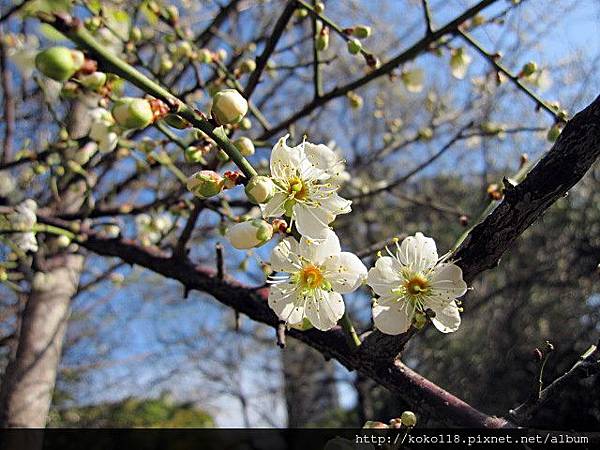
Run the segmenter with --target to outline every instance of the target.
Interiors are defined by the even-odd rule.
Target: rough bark
[[[77,289],[84,259],[82,255],[65,252],[37,257],[37,270],[33,278],[31,290],[21,317],[17,349],[7,367],[0,389],[0,426],[9,427],[45,427],[56,381],[70,309],[71,300]],[[65,190],[59,203],[53,205],[49,208],[59,213],[66,213],[79,210],[83,202],[84,182],[79,180],[74,186]],[[87,133],[89,125],[89,116],[86,106],[80,102],[75,102],[70,110],[67,120],[71,137],[79,138]]]
[[[1,412],[0,425],[7,427],[45,427],[56,378],[57,370],[62,350],[62,345],[70,310],[70,300],[76,291],[83,264],[83,255],[66,255],[55,257],[48,261],[53,267],[44,272],[37,272],[34,278],[33,286],[23,314],[18,346],[15,358],[9,363],[3,382],[0,396],[2,408]]]

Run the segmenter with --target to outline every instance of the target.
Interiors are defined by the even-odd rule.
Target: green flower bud
[[[417,422],[417,418],[415,414],[411,411],[404,411],[401,416],[401,423],[407,427],[413,427],[415,426]]]
[[[414,69],[410,70],[406,70],[401,72],[401,78],[406,88],[409,92],[416,93],[420,92],[423,88],[424,82],[424,72],[420,69]]]
[[[350,54],[355,55],[359,54],[362,49],[362,43],[357,39],[350,39],[347,43],[347,47]]]
[[[189,58],[193,55],[193,50],[191,44],[187,41],[179,41],[174,45],[172,53],[175,59],[179,60],[183,58]]]
[[[538,69],[537,64],[533,61],[531,61],[523,65],[521,72],[523,75],[527,77],[533,75]]]
[[[418,132],[418,138],[422,140],[429,140],[433,138],[433,130],[429,127],[422,127]]]
[[[306,9],[302,8],[298,8],[294,11],[294,15],[298,18],[301,19],[307,17],[308,13],[308,12]]]
[[[324,27],[317,35],[315,44],[318,51],[324,51],[328,49],[329,45],[329,29],[328,27]]]
[[[233,142],[235,146],[240,152],[244,156],[252,156],[255,152],[255,147],[251,139],[247,137],[240,137]]]
[[[71,240],[68,236],[64,235],[61,235],[57,237],[56,242],[59,248],[65,248],[69,246],[71,242]]]
[[[111,111],[116,123],[126,129],[143,129],[152,123],[154,119],[153,111],[150,102],[145,99],[139,98],[123,97],[117,101]]]
[[[185,160],[190,163],[198,163],[202,161],[203,159],[202,151],[197,147],[195,146],[190,146],[185,149],[184,154]]]
[[[165,8],[165,10],[166,14],[169,19],[174,22],[176,22],[179,18],[179,12],[178,8],[174,5],[170,5]]]
[[[246,100],[236,89],[227,89],[218,92],[214,95],[213,100],[212,115],[220,125],[233,124],[240,122],[241,120],[246,114],[248,110],[248,104]]]
[[[142,32],[140,28],[138,27],[132,27],[130,31],[129,37],[130,41],[134,42],[135,43],[141,41],[142,37]]]
[[[352,33],[356,38],[361,39],[367,38],[372,34],[372,30],[371,27],[364,25],[358,25],[353,28]]]
[[[364,101],[363,103],[363,98],[359,95],[351,91],[347,93],[348,98],[352,109],[360,109],[363,107]]]
[[[248,130],[252,127],[252,123],[250,119],[246,117],[245,117],[240,121],[239,125],[240,129],[244,130]]]
[[[325,4],[321,1],[319,1],[315,3],[314,8],[315,12],[319,14],[321,14],[323,13],[325,9]]]
[[[107,76],[105,73],[97,71],[87,75],[79,75],[77,78],[84,87],[93,91],[97,91],[105,85],[107,80]]]
[[[85,59],[84,55],[81,51],[75,50],[60,46],[55,46],[42,51],[38,53],[35,59],[36,68],[46,76],[60,82],[66,81],[74,75],[82,66]]]
[[[240,72],[243,73],[249,73],[253,72],[256,68],[256,63],[254,59],[245,59],[240,65]]]
[[[160,73],[165,73],[170,71],[174,66],[174,64],[169,55],[165,54],[164,53],[161,57],[160,61],[159,70]]]
[[[198,60],[202,63],[208,64],[212,62],[212,52],[205,48],[203,48],[198,51]]]
[[[225,235],[230,242],[232,246],[238,249],[249,249],[262,246],[272,238],[273,232],[272,226],[267,221],[257,219],[238,223],[228,228]]]
[[[190,176],[187,181],[187,189],[196,196],[203,199],[212,197],[222,192],[224,181],[223,177],[214,171],[206,170],[197,172]]]
[[[177,129],[184,129],[189,127],[190,123],[186,120],[176,114],[168,114],[164,117],[164,121],[170,126]]]
[[[245,190],[246,194],[251,202],[256,204],[260,204],[268,202],[273,196],[274,192],[274,186],[273,182],[270,177],[258,175],[251,178],[246,186]]]

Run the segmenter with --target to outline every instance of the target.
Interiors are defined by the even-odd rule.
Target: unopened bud
[[[265,203],[269,201],[273,196],[274,192],[274,184],[270,177],[258,175],[251,178],[246,186],[245,191],[249,199],[252,203],[259,204]]]
[[[422,140],[431,140],[433,137],[433,130],[429,127],[424,127],[420,129],[419,128],[417,135],[418,138]]]
[[[201,149],[195,146],[189,146],[185,148],[184,154],[185,160],[190,163],[197,163],[202,161],[203,160],[203,156],[202,151]]]
[[[361,52],[362,48],[362,43],[357,39],[350,39],[347,43],[347,47],[350,54],[355,55],[356,55]]]
[[[240,152],[245,157],[253,155],[255,152],[255,147],[251,139],[243,136],[237,139],[233,142],[235,146]]]
[[[213,58],[212,53],[209,49],[203,48],[198,51],[197,56],[198,54],[198,60],[202,63],[208,64],[212,62]]]
[[[352,32],[353,36],[354,36],[359,39],[364,39],[369,37],[372,33],[372,31],[371,27],[364,25],[358,25],[353,28]]]
[[[115,104],[111,112],[113,117],[118,125],[126,129],[142,129],[153,123],[154,115],[150,102],[146,99],[138,98],[125,97],[118,100]]]
[[[536,63],[532,61],[529,62],[525,64],[524,64],[521,70],[521,76],[527,77],[533,75],[538,69],[538,67]]]
[[[364,101],[363,103],[363,98],[359,95],[351,91],[347,93],[347,96],[349,100],[350,105],[352,109],[360,109],[363,107]]]
[[[206,170],[197,172],[190,176],[187,181],[187,189],[196,196],[203,199],[209,198],[219,194],[222,190],[224,185],[224,181],[223,177],[214,171]]]
[[[459,219],[460,225],[464,227],[468,226],[469,222],[469,219],[467,215],[461,215]]]
[[[404,411],[401,416],[401,420],[402,424],[408,427],[413,427],[415,426],[417,422],[417,418],[415,414],[411,411]]]
[[[252,123],[250,119],[246,117],[245,117],[240,121],[239,125],[240,129],[244,130],[248,130],[252,127]]]
[[[57,237],[56,242],[58,247],[61,248],[65,248],[69,246],[71,242],[71,239],[67,236],[65,235],[61,235]]]
[[[328,49],[329,45],[329,28],[324,26],[318,34],[317,33],[315,45],[317,50],[320,51],[324,51]]]
[[[245,73],[247,74],[253,72],[256,68],[256,63],[254,59],[246,59],[241,63],[239,68],[241,73]]]
[[[220,125],[239,123],[246,114],[248,110],[248,104],[246,100],[236,89],[227,89],[218,92],[214,95],[213,100],[212,114],[215,119]]]
[[[411,70],[406,70],[401,73],[401,78],[407,90],[414,93],[420,92],[423,88],[424,82],[424,72],[420,69],[413,69]]]
[[[321,1],[319,1],[315,3],[314,8],[315,12],[319,14],[321,14],[323,13],[325,9],[325,4]]]
[[[83,74],[78,76],[77,78],[82,85],[88,89],[93,91],[97,91],[105,85],[107,80],[107,76],[105,73],[96,71],[90,74],[85,75]]]
[[[174,5],[170,5],[165,8],[165,12],[169,20],[174,23],[178,21],[179,17],[179,12],[178,8]]]
[[[135,43],[141,41],[142,37],[143,37],[141,29],[138,27],[132,27],[130,31],[129,40]]]
[[[85,59],[84,54],[80,51],[60,46],[55,46],[42,51],[38,53],[35,59],[36,68],[46,76],[60,82],[66,81],[70,78],[83,66]]]
[[[294,11],[294,15],[298,18],[301,19],[306,17],[308,15],[308,11],[304,8],[298,8]]]
[[[238,249],[249,249],[261,246],[271,239],[273,232],[272,226],[270,224],[263,220],[256,219],[243,222],[234,225],[228,228],[226,232],[226,236],[230,242],[232,246]]]

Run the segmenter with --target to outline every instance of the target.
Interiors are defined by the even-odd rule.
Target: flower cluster
[[[35,252],[38,250],[38,246],[34,230],[33,229],[37,222],[36,212],[37,210],[37,205],[35,201],[31,199],[27,199],[16,206],[14,211],[7,215],[8,222],[12,231],[19,231],[12,234],[12,240],[16,246],[20,248],[23,251],[30,251]]]
[[[345,171],[345,163],[328,146],[312,144],[306,141],[295,147],[288,147],[286,136],[279,140],[272,150],[270,161],[270,176],[258,175],[247,182],[246,193],[251,202],[259,204],[264,220],[255,219],[233,225],[225,233],[233,246],[239,249],[249,249],[263,245],[276,233],[297,233],[300,237],[287,236],[273,248],[271,256],[271,269],[275,272],[270,277],[269,307],[289,326],[302,329],[309,327],[325,330],[333,328],[344,315],[345,307],[342,295],[356,291],[365,281],[379,297],[373,303],[373,316],[375,327],[384,333],[393,335],[405,332],[413,325],[419,325],[429,318],[437,329],[445,333],[457,330],[460,323],[459,307],[456,299],[465,294],[467,287],[462,278],[462,271],[457,265],[439,258],[434,240],[420,233],[406,238],[400,243],[396,242],[396,252],[379,258],[369,271],[356,255],[341,251],[340,241],[330,226],[337,216],[351,212],[351,203],[338,194]]]

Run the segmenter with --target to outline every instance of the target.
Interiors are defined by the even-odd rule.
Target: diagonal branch
[[[256,68],[251,74],[244,92],[244,96],[249,100],[253,93],[267,64],[268,60],[273,52],[287,25],[292,16],[295,9],[295,0],[289,0],[277,21],[263,51],[256,61]]]

